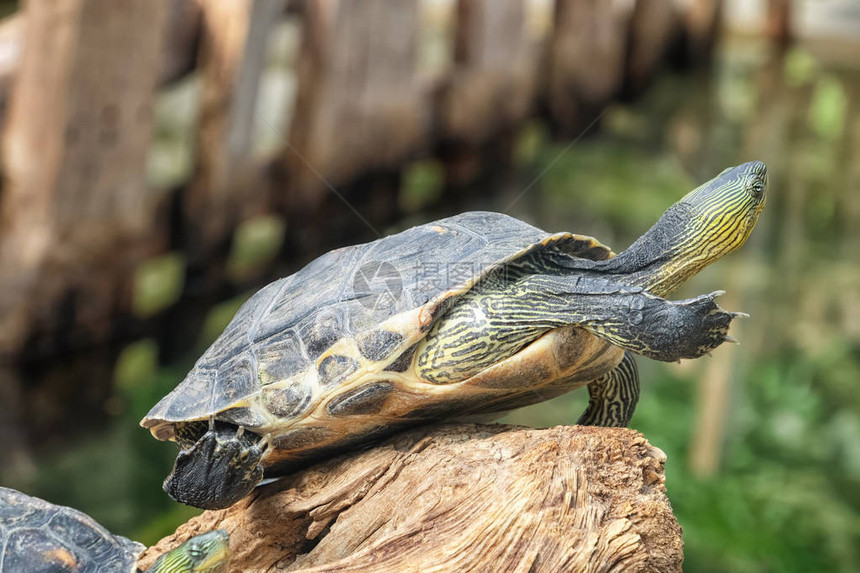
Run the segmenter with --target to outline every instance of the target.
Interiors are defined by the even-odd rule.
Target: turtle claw
[[[677,302],[663,301],[665,314],[660,322],[654,321],[650,329],[645,333],[650,336],[639,351],[646,356],[660,360],[673,361],[683,358],[697,358],[709,353],[726,341],[735,341],[727,333],[735,314],[721,308],[714,299],[725,291],[716,291],[709,294]]]
[[[208,425],[209,431],[213,431],[215,428],[215,419],[214,415],[210,415],[208,419]]]
[[[262,451],[260,452],[265,452],[271,444],[271,434],[267,433],[254,445]]]
[[[743,312],[732,312],[731,314],[733,318],[750,318],[750,314]]]
[[[238,428],[236,435],[237,440],[238,439],[241,438],[244,433],[245,429],[244,426],[239,425]]]
[[[740,344],[738,340],[733,337],[729,335],[726,335],[724,339],[726,341],[724,342],[729,342],[735,344]]]

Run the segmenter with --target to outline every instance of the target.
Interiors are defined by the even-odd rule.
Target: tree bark
[[[377,447],[340,456],[266,486],[227,510],[208,511],[196,517],[144,553],[140,565],[147,568],[158,556],[195,534],[220,527],[231,533],[231,571],[362,571],[385,572],[418,571],[545,571],[549,572],[680,571],[682,560],[681,529],[671,511],[664,484],[665,453],[650,445],[640,433],[629,429],[565,426],[541,430],[499,425],[447,424],[416,429],[393,437]]]

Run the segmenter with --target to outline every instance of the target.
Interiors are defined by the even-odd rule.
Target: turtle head
[[[150,568],[144,573],[216,573],[224,570],[229,559],[229,534],[224,530],[215,530],[193,537],[178,547],[160,556]]]
[[[619,267],[615,272],[629,273],[625,281],[645,288],[659,296],[668,296],[687,280],[706,266],[743,245],[752,231],[766,202],[767,168],[761,161],[753,161],[726,169],[714,178],[693,190],[666,211],[654,226],[621,255],[607,264]]]
[[[765,164],[760,161],[752,161],[739,166],[726,169],[716,177],[690,192],[679,203],[690,208],[691,215],[686,234],[692,243],[688,246],[677,245],[683,255],[706,256],[713,260],[731,252],[743,245],[753,229],[766,202],[767,172]]]

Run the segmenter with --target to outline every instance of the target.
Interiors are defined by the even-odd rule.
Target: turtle
[[[127,573],[140,571],[136,565],[144,546],[125,537],[111,533],[89,516],[72,508],[53,504],[10,488],[0,487],[0,573],[38,572],[111,573]],[[226,531],[218,529],[193,537],[178,547],[160,556],[145,573],[212,573],[223,571],[229,558],[228,535]]]
[[[140,423],[157,439],[175,441],[180,449],[163,489],[177,501],[203,508],[225,508],[248,494],[262,479],[285,475],[322,458],[371,443],[406,427],[443,419],[507,411],[588,385],[590,401],[578,424],[626,427],[639,397],[639,378],[633,354],[667,362],[700,357],[731,338],[727,331],[733,319],[746,314],[725,311],[714,302],[722,291],[674,302],[665,298],[706,265],[740,247],[750,234],[766,202],[767,170],[761,161],[753,161],[726,170],[688,193],[627,249],[618,255],[592,237],[565,232],[550,233],[502,213],[468,212],[418,226],[371,242],[329,251],[295,273],[263,287],[241,306],[222,334],[206,350],[181,383],[155,405]]]

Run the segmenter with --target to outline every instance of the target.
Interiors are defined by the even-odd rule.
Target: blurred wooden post
[[[525,119],[531,108],[534,85],[536,62],[529,59],[528,40],[525,29],[526,14],[523,0],[460,0],[458,4],[455,41],[454,63],[440,114],[443,125],[443,137],[471,143],[485,142],[499,132]]]
[[[627,91],[633,94],[639,93],[647,84],[658,68],[669,45],[679,32],[680,24],[679,17],[674,0],[636,0],[630,21],[629,43],[625,82]]]
[[[701,63],[710,60],[719,30],[723,12],[722,0],[692,0],[687,6],[683,15],[683,20],[686,29],[687,45],[687,51],[686,58],[693,63]]]
[[[176,80],[192,72],[196,64],[198,39],[200,34],[201,9],[199,0],[169,0],[163,53],[159,75],[159,84],[166,84]],[[6,103],[13,81],[21,62],[24,40],[26,11],[19,11],[0,20],[0,112]]]
[[[739,356],[737,346],[727,344],[713,351],[713,355],[704,362],[703,372],[697,387],[695,426],[688,461],[692,474],[702,478],[713,477],[719,469],[727,436],[726,426],[731,417],[730,407],[731,401],[733,374],[736,370]],[[720,299],[720,305],[729,309],[743,309],[743,288],[746,278],[744,274],[737,270],[722,277],[728,294]],[[743,325],[736,320],[731,333],[744,345]]]
[[[458,0],[455,27],[454,62],[438,99],[439,136],[444,144],[442,155],[446,168],[448,185],[455,187],[473,183],[489,170],[498,175],[498,165],[511,163],[503,157],[510,154],[510,130],[525,119],[532,109],[538,58],[532,51],[526,29],[526,7],[523,0]]]
[[[601,0],[556,0],[555,26],[549,45],[548,88],[548,105],[550,116],[562,133],[576,135],[596,117],[600,111],[619,91],[622,85],[625,63],[628,23],[632,6]]]
[[[416,82],[418,7],[418,0],[307,0],[304,5],[304,32],[298,70],[298,92],[284,161],[289,175],[288,192],[279,198],[292,212],[302,212],[321,201],[329,185],[338,186],[368,172],[398,169],[400,164],[425,143],[429,103]]]
[[[199,0],[169,0],[164,45],[163,59],[160,71],[159,83],[164,84],[177,80],[193,71],[197,63],[198,48],[201,32],[203,2]]]
[[[253,184],[253,163],[250,158],[257,93],[265,63],[266,49],[270,31],[285,8],[286,0],[209,0],[200,4],[203,11],[203,42],[200,61],[202,79],[200,120],[197,136],[197,168],[184,203],[186,231],[192,259],[208,260],[212,250],[221,246],[244,211],[258,210],[264,198],[259,185]]]
[[[726,437],[725,429],[727,420],[731,395],[731,381],[737,355],[732,348],[716,350],[714,357],[707,363],[698,385],[694,434],[689,455],[689,464],[692,474],[702,478],[711,477],[718,471]]]
[[[767,5],[766,26],[765,33],[769,39],[779,46],[786,46],[792,41],[792,28],[791,21],[792,3],[788,0],[768,0]]]
[[[155,197],[148,191],[143,173],[151,135],[151,119],[167,11],[165,0],[31,0],[26,3],[26,43],[8,109],[2,151],[4,182],[0,239],[0,353],[12,353],[20,349],[35,328],[69,337],[62,343],[78,344],[87,339],[79,331],[102,335],[108,330],[119,284],[131,275],[142,238],[153,230]]]

